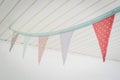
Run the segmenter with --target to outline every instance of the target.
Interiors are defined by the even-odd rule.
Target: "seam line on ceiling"
[[[2,0],[0,3],[0,7],[1,7],[5,0]]]
[[[6,28],[0,35],[0,38],[9,28],[9,27],[13,25],[19,18],[23,16],[23,14],[27,12],[36,2],[38,0],[34,0],[31,5],[24,10],[23,13],[18,16],[11,24],[7,27]],[[15,7],[11,10],[12,13],[12,11]],[[4,18],[5,21],[6,18],[8,17]],[[7,15],[8,16],[10,13]]]
[[[4,21],[15,8],[21,1],[22,0],[18,0],[12,8],[7,14],[0,22],[0,24]]]

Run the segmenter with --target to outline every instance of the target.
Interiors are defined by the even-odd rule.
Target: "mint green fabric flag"
[[[25,36],[24,38],[24,42],[23,51],[23,58],[24,58],[27,47],[28,44],[30,40],[30,37]]]

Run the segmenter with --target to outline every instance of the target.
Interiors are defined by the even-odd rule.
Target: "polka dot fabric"
[[[94,29],[97,37],[98,39],[99,45],[101,49],[102,54],[103,62],[105,62],[106,55],[108,43],[110,35],[110,33],[111,31],[114,18],[114,15],[111,16],[98,22],[93,24]]]

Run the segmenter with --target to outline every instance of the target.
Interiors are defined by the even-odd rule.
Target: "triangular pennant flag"
[[[23,58],[24,58],[27,47],[28,43],[30,39],[31,38],[26,36],[25,35],[24,40],[23,53]]]
[[[40,37],[39,40],[39,45],[38,49],[39,47],[38,58],[38,63],[40,63],[44,50],[48,39],[48,37]]]
[[[67,57],[67,54],[69,47],[72,36],[73,32],[66,32],[68,33],[64,33],[60,35],[61,41],[62,54],[63,63],[64,65]]]
[[[99,42],[99,45],[101,49],[103,61],[104,62],[106,57],[107,49],[108,44],[111,30],[112,29],[112,25],[114,20],[114,15],[111,16],[100,21],[93,24],[95,32]]]
[[[11,41],[11,45],[9,51],[11,52],[12,49],[14,45],[19,34],[15,33],[13,33],[13,36]]]

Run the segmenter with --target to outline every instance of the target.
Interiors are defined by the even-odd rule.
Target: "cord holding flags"
[[[62,53],[63,63],[64,64],[67,57],[67,52],[68,54],[69,47],[73,33],[74,33],[74,31],[88,26],[91,25],[93,25],[94,30],[97,37],[98,41],[100,47],[103,60],[103,62],[105,61],[107,50],[108,45],[111,31],[112,30],[112,26],[114,21],[115,14],[119,12],[120,12],[120,6],[110,11],[108,11],[108,12],[93,19],[85,22],[84,23],[73,26],[66,29],[50,32],[42,33],[26,33],[14,30],[12,27],[9,27],[11,31],[12,30],[14,32],[13,37],[11,41],[11,45],[10,50],[10,52],[13,47],[18,36],[19,35],[21,35],[27,37],[37,37],[39,38],[38,43],[39,43],[38,54],[38,61],[40,64],[41,59],[45,49],[46,43],[47,45],[48,37],[52,36],[51,37],[54,35],[60,35]],[[30,39],[26,38],[25,37],[24,43],[23,56],[24,58],[25,51],[27,47],[28,43],[28,40]]]

